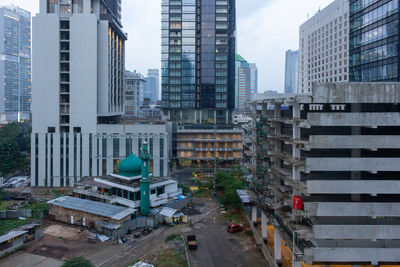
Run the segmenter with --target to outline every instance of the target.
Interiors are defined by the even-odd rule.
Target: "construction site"
[[[271,266],[366,266],[377,266],[400,265],[400,230],[399,226],[400,202],[400,182],[398,178],[400,173],[400,85],[396,83],[338,83],[314,85],[312,94],[274,96],[273,98],[252,102],[253,122],[245,139],[245,156],[248,161],[247,167],[250,173],[248,194],[251,199],[247,204],[250,208],[249,219],[253,222],[256,239],[260,241],[263,253]]]

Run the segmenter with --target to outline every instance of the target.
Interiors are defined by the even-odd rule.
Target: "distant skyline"
[[[285,59],[285,51],[289,49],[298,50],[298,36],[299,26],[321,9],[327,6],[333,0],[237,0],[237,51],[250,63],[257,63],[259,82],[258,91],[275,90],[283,93],[284,87]],[[124,31],[128,33],[128,41],[126,45],[126,70],[136,70],[146,75],[148,69],[160,68],[161,64],[161,0],[147,0],[143,1],[129,0],[122,0],[122,20]],[[0,6],[12,4],[16,5],[31,12],[33,17],[39,11],[39,0],[0,0]]]

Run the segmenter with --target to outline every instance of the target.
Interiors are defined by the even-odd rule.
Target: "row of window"
[[[352,66],[360,64],[364,64],[396,56],[398,56],[398,42],[393,42],[395,43],[388,44],[370,49],[366,51],[361,52],[361,54],[357,54],[351,55],[350,60],[351,67]]]
[[[351,26],[350,26],[352,31],[357,30],[361,28],[369,25],[375,22],[391,15],[398,11],[398,2],[397,0],[393,0],[389,2],[363,15],[355,19],[351,22]]]
[[[373,67],[368,67],[359,71],[354,71],[353,73],[355,81],[369,82],[385,80],[394,79],[398,78],[398,65],[399,64],[395,63],[394,64],[390,64],[381,66]]]
[[[194,108],[195,106],[195,102],[193,101],[184,101],[180,102],[178,101],[162,101],[162,104],[163,108]],[[218,108],[227,108],[227,103],[225,102],[216,102],[215,107]]]
[[[363,9],[367,7],[376,2],[378,1],[376,0],[359,0],[350,4],[350,10],[352,14],[354,14]]]
[[[353,38],[352,41],[351,46],[355,48],[383,39],[396,34],[398,33],[398,20],[391,22],[364,33]]]

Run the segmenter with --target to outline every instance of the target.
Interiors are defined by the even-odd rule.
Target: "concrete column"
[[[267,217],[263,211],[262,212],[262,237],[265,242],[267,239],[267,224],[268,220]]]
[[[86,14],[90,14],[91,12],[91,0],[84,0],[83,5],[83,13]]]
[[[281,259],[281,239],[280,235],[279,230],[276,229],[276,225],[275,227],[274,234],[274,255],[275,261],[280,261]]]
[[[281,117],[281,104],[275,104],[275,117]]]
[[[262,116],[265,117],[267,116],[267,104],[263,103],[265,104],[262,104]]]
[[[360,158],[361,156],[361,149],[352,149],[351,152],[351,157],[354,158]],[[361,178],[361,172],[359,171],[354,171],[352,172],[351,173],[351,180],[360,180]],[[351,127],[351,131],[352,135],[361,135],[361,127]],[[351,107],[352,112],[361,112],[361,105],[359,104],[352,104]],[[359,194],[353,194],[352,193],[351,198],[353,201],[360,201],[361,199],[361,195]]]
[[[217,124],[217,115],[215,110],[214,113],[214,124]]]
[[[252,209],[252,221],[253,223],[257,223],[257,206],[253,206]]]

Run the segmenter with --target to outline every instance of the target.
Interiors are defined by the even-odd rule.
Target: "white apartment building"
[[[125,109],[125,116],[130,117],[141,117],[140,109],[143,104],[144,96],[144,89],[145,81],[143,75],[135,71],[134,72],[126,71],[125,78],[125,97],[124,101]]]
[[[83,177],[107,175],[113,173],[120,160],[124,158],[131,152],[137,155],[142,141],[146,140],[153,143],[154,176],[168,176],[169,131],[167,125],[132,125],[118,124],[124,112],[125,41],[128,37],[122,30],[120,0],[40,0],[40,11],[33,19],[33,33],[32,120],[31,157],[31,186],[72,186]]]
[[[325,8],[317,13],[300,26],[299,37],[299,80],[298,93],[311,93],[312,83],[337,82],[345,82],[349,81],[349,63],[348,59],[349,55],[349,0],[336,0]]]

